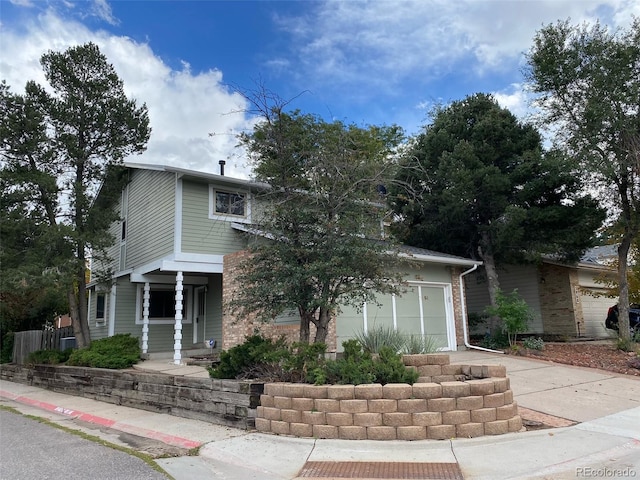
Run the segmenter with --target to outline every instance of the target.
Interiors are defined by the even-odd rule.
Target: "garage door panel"
[[[411,286],[406,288],[401,295],[396,297],[397,329],[403,333],[408,335],[413,334],[421,334],[422,329],[421,325],[420,306],[418,298],[418,286]]]
[[[423,335],[433,337],[442,348],[449,348],[449,333],[447,321],[447,304],[445,287],[438,285],[418,285],[414,284],[402,287],[402,293],[395,296],[387,295],[378,298],[379,305],[369,303],[366,307],[366,322],[362,311],[358,312],[355,308],[346,306],[342,308],[337,324],[338,350],[342,351],[342,342],[353,337],[364,330],[366,324],[368,330],[377,327],[394,328],[394,302],[395,306],[396,329],[405,335]]]
[[[583,288],[579,297],[582,309],[584,323],[580,330],[581,336],[596,337],[609,337],[608,331],[604,326],[605,321],[609,307],[616,303],[616,299],[612,299],[604,296],[605,289],[588,288],[590,289]]]

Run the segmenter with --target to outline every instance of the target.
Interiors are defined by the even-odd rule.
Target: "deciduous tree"
[[[252,231],[251,257],[243,264],[244,272],[240,279],[243,286],[233,303],[240,312],[255,313],[263,320],[271,320],[293,310],[301,317],[300,340],[308,343],[311,323],[316,326],[315,342],[325,342],[329,323],[343,305],[349,304],[360,308],[365,301],[374,301],[376,292],[394,292],[400,279],[391,265],[397,260],[391,244],[380,242],[381,217],[380,188],[391,175],[390,153],[400,140],[402,132],[396,127],[361,127],[337,121],[327,122],[314,115],[285,111],[282,104],[271,105],[253,101],[263,119],[252,132],[241,137],[253,163],[256,180],[266,185],[255,201],[260,211]]]
[[[536,35],[528,55],[528,66],[525,73],[530,88],[536,95],[534,103],[540,110],[540,123],[549,126],[555,134],[556,145],[580,161],[581,173],[599,193],[602,203],[608,206],[611,217],[622,231],[618,252],[618,269],[620,324],[620,334],[627,340],[629,335],[628,323],[629,287],[627,276],[629,250],[640,230],[640,18],[635,18],[627,30],[612,31],[598,23],[594,25],[571,25],[567,20],[543,27]]]

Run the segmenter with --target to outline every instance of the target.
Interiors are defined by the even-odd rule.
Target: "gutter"
[[[472,345],[468,341],[468,335],[467,326],[468,320],[466,310],[465,296],[464,289],[464,284],[463,277],[471,273],[477,269],[478,264],[474,264],[472,268],[460,274],[459,279],[461,299],[462,312],[463,320],[463,329],[464,345],[469,349],[474,349],[494,353],[498,353],[503,354],[505,352]]]

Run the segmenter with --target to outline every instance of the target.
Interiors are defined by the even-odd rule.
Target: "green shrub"
[[[638,345],[634,342],[634,338],[631,338],[625,339],[619,336],[616,342],[616,348],[619,350],[626,352],[632,352],[636,351]]]
[[[416,370],[406,368],[402,360],[401,356],[389,348],[383,347],[379,353],[379,357],[373,362],[374,382],[383,384],[390,383],[405,383],[412,384],[418,379],[419,375]]]
[[[407,354],[428,354],[437,352],[442,346],[440,342],[436,338],[431,336],[415,335],[413,334],[405,338],[405,344],[402,351]]]
[[[371,353],[379,353],[380,349],[384,347],[391,348],[393,351],[398,352],[402,351],[405,345],[405,337],[401,332],[390,327],[380,325],[368,329],[367,332],[360,332],[355,335],[355,339],[360,343],[364,351]]]
[[[542,338],[538,337],[536,338],[532,337],[528,337],[524,339],[522,343],[525,348],[536,350],[540,350],[540,351],[544,349],[544,342]]]
[[[533,318],[533,312],[524,300],[521,298],[516,288],[509,294],[505,294],[500,290],[497,291],[496,298],[496,306],[491,306],[486,309],[486,313],[490,315],[499,317],[502,321],[502,328],[507,334],[509,345],[513,347],[516,343],[518,333],[525,332],[528,324]]]
[[[501,350],[509,346],[509,340],[507,334],[503,331],[499,330],[491,334],[487,334],[480,343],[480,346],[486,348],[494,350]]]
[[[53,365],[62,363],[66,362],[69,358],[73,350],[71,348],[64,351],[54,350],[41,350],[35,351],[29,354],[27,358],[27,363],[32,364],[48,364]]]
[[[68,365],[85,366],[95,368],[123,369],[130,367],[139,361],[140,357],[140,349],[138,337],[133,337],[128,334],[119,334],[113,336],[93,341],[89,347],[73,351],[67,362]]]
[[[291,355],[282,362],[282,380],[287,381],[302,382],[307,381],[310,372],[318,368],[325,361],[326,348],[326,344],[322,343],[313,343],[309,344],[301,343],[294,343],[292,346]]]
[[[13,349],[14,345],[15,333],[13,332],[8,332],[3,335],[1,340],[0,357],[0,363],[10,363],[13,358]]]
[[[412,384],[418,379],[417,371],[407,369],[402,362],[401,356],[389,347],[382,347],[374,358],[371,353],[363,349],[358,340],[348,340],[343,343],[344,352],[342,358],[335,360],[327,360],[309,372],[308,379],[311,383],[320,384],[360,384],[379,383],[383,384],[390,383],[407,383]]]
[[[283,337],[277,340],[267,339],[259,335],[253,335],[246,338],[245,342],[220,353],[220,363],[214,368],[209,369],[210,376],[214,378],[223,378],[228,379],[237,378],[241,376],[247,376],[251,371],[255,372],[266,369],[272,370],[274,365],[278,365],[291,358],[291,353]]]

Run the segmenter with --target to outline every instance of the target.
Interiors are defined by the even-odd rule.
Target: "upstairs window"
[[[245,194],[223,192],[221,191],[216,191],[215,206],[215,213],[220,214],[225,214],[241,216],[245,216]]]
[[[210,213],[209,217],[213,219],[218,219],[243,222],[248,222],[250,217],[249,196],[247,192],[229,191],[210,187]]]

